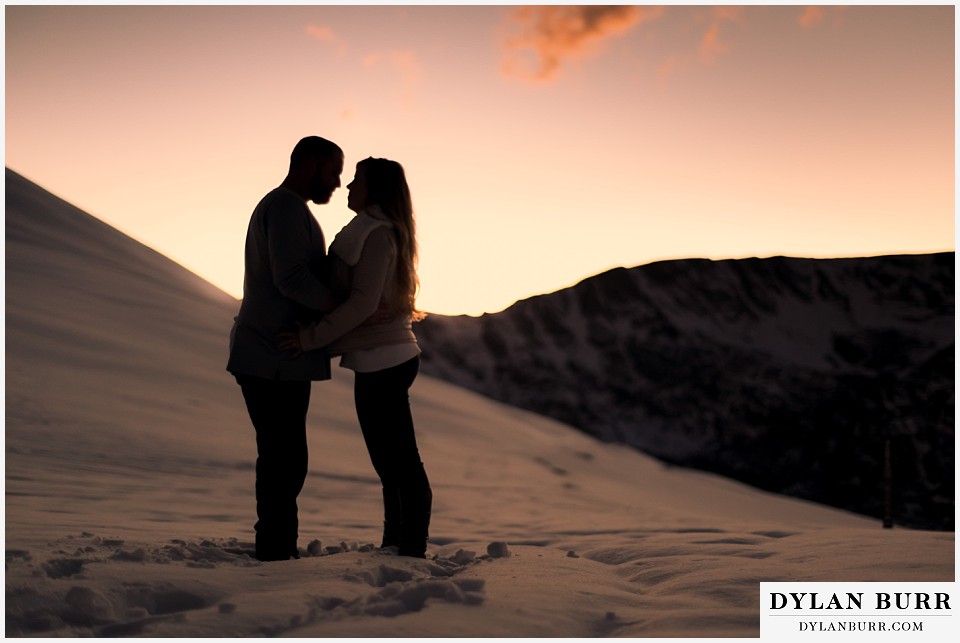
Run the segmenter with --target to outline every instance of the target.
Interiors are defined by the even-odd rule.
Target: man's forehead
[[[327,157],[321,164],[326,168],[333,169],[337,169],[338,171],[342,171],[344,164],[344,155],[341,153]]]

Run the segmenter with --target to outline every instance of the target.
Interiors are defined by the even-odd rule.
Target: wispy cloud
[[[602,42],[631,30],[641,23],[657,19],[663,14],[663,7],[647,6],[538,6],[518,8],[508,16],[509,25],[520,33],[509,36],[506,41],[507,49],[503,64],[504,72],[511,76],[541,81],[548,81],[554,78],[565,61],[583,56],[595,51]]]
[[[713,10],[710,24],[701,41],[698,54],[701,61],[708,64],[714,63],[719,56],[730,51],[732,46],[725,36],[725,23],[738,23],[742,21],[744,8],[732,6],[718,6]]]
[[[655,67],[655,72],[658,79],[663,80],[679,72],[679,70],[688,66],[692,56],[683,56],[676,54],[672,54]]]
[[[844,14],[847,7],[843,6],[830,6],[814,5],[805,7],[802,13],[798,16],[797,21],[803,28],[810,29],[819,27],[825,24],[837,29],[842,26],[844,21]]]
[[[311,38],[335,49],[338,57],[349,55],[350,61],[372,72],[377,71],[376,82],[382,82],[399,89],[399,96],[402,106],[409,108],[415,103],[415,89],[423,75],[423,66],[413,50],[383,50],[363,54],[355,47],[352,52],[346,41],[327,25],[308,24],[305,29],[306,34]],[[340,119],[347,120],[354,118],[357,111],[351,105],[341,110]]]
[[[702,38],[699,50],[699,54],[701,61],[708,63],[714,62],[719,55],[728,51],[730,47],[720,39],[720,28],[718,23],[713,23],[709,28]]]
[[[824,16],[823,6],[812,5],[806,7],[798,19],[799,23],[802,27],[809,28],[813,27],[823,22]]]
[[[400,98],[405,108],[412,108],[415,103],[415,90],[423,76],[423,66],[415,52],[411,50],[389,50],[374,52],[366,55],[363,59],[363,65],[369,68],[384,68],[396,76],[400,85]]]
[[[718,62],[721,57],[735,49],[734,39],[730,34],[730,25],[744,26],[747,22],[743,7],[735,6],[716,6],[707,11],[695,8],[684,14],[678,14],[683,17],[679,24],[685,25],[682,30],[675,32],[673,50],[654,66],[655,75],[660,81],[689,70],[698,65],[712,65]],[[667,42],[669,38],[660,33],[662,41]]]
[[[421,78],[423,73],[422,66],[414,52],[410,50],[392,50],[381,52],[373,52],[364,57],[363,64],[369,67],[382,66],[384,65],[396,72],[403,84],[408,86],[417,83]]]
[[[339,56],[346,54],[348,49],[347,44],[328,26],[309,24],[306,28],[307,35],[314,39],[329,45],[335,48]]]

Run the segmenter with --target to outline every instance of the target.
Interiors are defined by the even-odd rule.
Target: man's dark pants
[[[245,375],[236,375],[256,434],[258,454],[256,465],[256,501],[258,521],[255,526],[256,536],[256,557],[261,560],[284,560],[297,555],[298,524],[297,499],[306,478],[308,459],[306,433],[306,419],[311,389],[311,381],[289,380],[271,380]]]

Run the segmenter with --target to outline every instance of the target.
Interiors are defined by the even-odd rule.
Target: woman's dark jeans
[[[357,372],[355,376],[355,402],[359,421],[372,463],[382,483],[384,506],[384,539],[381,546],[398,546],[400,555],[421,557],[425,555],[432,504],[432,492],[417,446],[408,392],[419,371],[420,360],[419,356],[397,366],[374,372]]]

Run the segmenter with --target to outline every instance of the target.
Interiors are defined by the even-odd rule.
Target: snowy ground
[[[379,494],[359,438],[346,421],[349,381],[315,385],[315,404],[336,399],[337,414],[316,413],[311,438],[313,464],[302,503],[302,560],[264,564],[250,559],[254,444],[239,407],[221,409],[238,438],[226,449],[211,448],[198,426],[169,427],[170,438],[193,459],[168,457],[137,443],[78,436],[62,454],[53,442],[28,454],[7,450],[7,633],[12,635],[193,636],[757,636],[760,580],[952,580],[953,534],[881,529],[874,521],[756,491],[707,475],[669,468],[624,448],[598,443],[561,425],[498,405],[426,377],[416,385],[413,401],[437,501],[429,561],[418,561],[371,550],[379,535]]]
[[[406,559],[371,549],[380,536],[380,492],[353,415],[350,374],[339,368],[334,381],[315,384],[310,421],[311,466],[301,504],[301,560],[263,564],[251,559],[255,443],[237,386],[224,371],[226,335],[236,304],[161,258],[7,174],[6,444],[6,634],[13,636],[89,636],[208,637],[218,636],[753,637],[758,635],[760,581],[949,581],[954,579],[954,534],[883,529],[873,520],[757,491],[711,475],[671,468],[622,446],[604,444],[561,424],[499,404],[426,376],[418,379],[411,394],[423,456],[435,493],[429,560]]]

